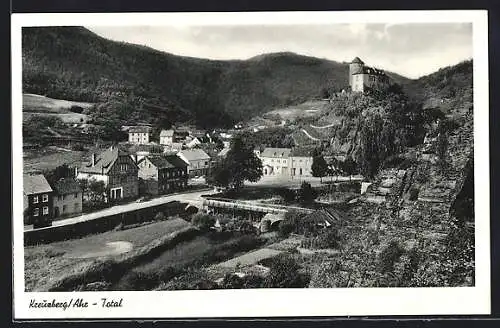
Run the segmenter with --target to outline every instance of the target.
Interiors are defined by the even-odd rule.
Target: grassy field
[[[220,262],[245,253],[263,245],[265,240],[253,235],[241,235],[229,233],[222,233],[212,232],[196,237],[189,241],[179,244],[175,247],[167,250],[153,260],[137,266],[121,278],[119,282],[112,287],[112,290],[139,290],[143,289],[150,290],[168,282],[174,276],[178,278],[191,270],[199,270],[211,264]],[[165,272],[168,272],[168,277],[163,276]],[[138,277],[144,281],[137,282]]]
[[[23,163],[24,173],[36,172],[38,171],[55,169],[57,167],[63,164],[68,164],[69,166],[78,165],[83,161],[88,160],[86,151],[65,151],[60,148],[50,147],[46,147],[39,150],[23,150]]]
[[[88,119],[87,115],[71,111],[71,109],[74,105],[83,109],[91,107],[93,103],[79,102],[56,99],[34,94],[23,94],[23,120],[26,120],[33,116],[57,116],[65,123],[85,123]]]
[[[23,94],[23,112],[28,112],[51,113],[58,114],[71,113],[70,108],[73,106],[77,106],[83,108],[87,108],[92,106],[92,103],[80,102],[64,100],[56,99],[51,98],[40,95],[32,94]]]
[[[188,227],[189,223],[180,219],[173,219],[122,231],[111,231],[86,237],[79,239],[60,242],[44,245],[25,247],[25,289],[28,291],[45,291],[51,283],[60,277],[72,272],[76,272],[95,260],[94,258],[73,258],[76,252],[89,252],[93,250],[97,251],[101,248],[105,248],[107,242],[122,241],[132,243],[135,249],[145,246],[154,241],[172,232]]]

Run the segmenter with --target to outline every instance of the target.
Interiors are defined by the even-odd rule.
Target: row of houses
[[[42,174],[24,175],[24,200],[25,220],[37,226],[42,226],[53,219],[82,213],[84,194],[78,181],[82,180],[93,181],[102,181],[107,191],[106,196],[106,202],[116,202],[135,199],[142,195],[161,195],[187,189],[189,176],[204,175],[208,173],[210,166],[210,157],[201,149],[184,150],[176,154],[147,154],[139,157],[120,146],[114,145],[99,153],[92,153],[88,161],[75,168],[75,173],[73,177],[63,178],[51,185]]]
[[[266,148],[261,152],[258,150],[255,151],[256,155],[261,159],[263,167],[263,172],[264,176],[286,176],[290,177],[301,176],[307,177],[312,176],[312,168],[313,158],[310,152],[310,150],[301,148]]]

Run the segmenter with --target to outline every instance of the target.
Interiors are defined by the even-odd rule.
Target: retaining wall
[[[62,226],[53,226],[41,229],[31,230],[24,232],[24,246],[48,243],[71,239],[80,238],[90,234],[100,233],[111,230],[120,224],[126,225],[149,221],[153,220],[155,215],[159,212],[163,212],[166,216],[183,215],[187,204],[176,201],[171,202],[118,214],[105,216],[95,219]]]

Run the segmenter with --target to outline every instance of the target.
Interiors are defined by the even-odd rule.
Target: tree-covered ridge
[[[248,118],[278,106],[299,103],[308,99],[320,97],[321,90],[325,87],[336,90],[347,87],[348,81],[348,65],[326,60],[289,53],[268,54],[241,61],[219,61],[177,56],[141,46],[107,40],[81,27],[39,27],[23,29],[23,92],[41,94],[54,98],[103,103],[117,101],[133,106],[148,120],[156,120],[162,111],[168,111],[184,121],[191,120],[201,125],[224,125]],[[158,106],[160,110],[149,109],[148,104]]]

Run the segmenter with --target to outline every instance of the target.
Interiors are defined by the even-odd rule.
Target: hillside
[[[150,112],[144,103],[162,108],[168,113],[167,121],[194,121],[201,125],[227,125],[240,120],[244,120],[276,107],[296,104],[312,98],[318,98],[324,88],[338,89],[347,85],[348,65],[326,60],[289,53],[281,53],[261,55],[248,60],[232,61],[218,61],[177,56],[141,46],[107,40],[81,27],[39,27],[23,29],[23,92],[34,93],[54,98],[95,103],[102,103],[116,101],[125,102],[141,114],[137,116],[153,121],[158,121],[158,111]],[[120,119],[127,120],[130,112],[119,113]]]

